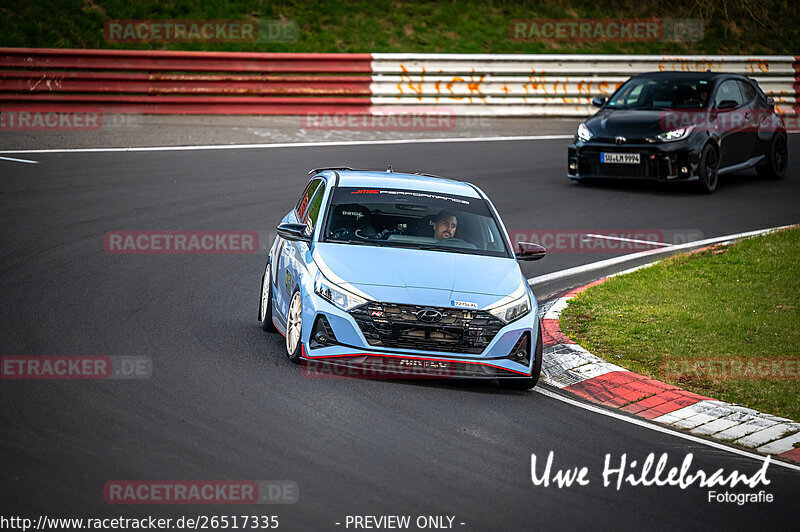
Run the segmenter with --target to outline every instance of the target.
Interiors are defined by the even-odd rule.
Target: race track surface
[[[792,134],[790,175],[781,182],[761,182],[752,171],[724,177],[715,195],[696,195],[689,187],[623,183],[585,186],[570,183],[565,177],[566,141],[558,140],[139,153],[79,153],[12,155],[38,161],[36,165],[0,160],[0,212],[3,220],[0,310],[2,355],[126,355],[151,357],[154,369],[150,379],[94,381],[0,380],[2,423],[2,505],[4,514],[83,517],[112,515],[277,514],[285,530],[340,530],[347,514],[454,515],[459,530],[614,528],[620,530],[728,529],[782,529],[797,524],[800,472],[770,465],[768,487],[727,489],[732,492],[769,491],[776,501],[758,504],[708,503],[708,488],[602,486],[604,454],[642,461],[649,453],[669,453],[671,466],[679,466],[686,453],[694,453],[694,468],[755,473],[761,462],[585,410],[538,393],[506,392],[489,383],[435,383],[307,378],[284,357],[283,337],[262,332],[255,318],[265,255],[115,255],[104,252],[103,235],[110,230],[250,230],[268,234],[301,193],[309,167],[330,165],[420,171],[473,181],[492,198],[509,230],[642,229],[709,237],[800,222],[800,137]],[[300,488],[300,502],[278,506],[110,506],[101,493],[107,480],[177,479],[295,480]],[[591,484],[566,488],[533,486],[530,474],[531,452],[542,460],[554,450],[557,467],[589,466]],[[528,278],[601,259],[614,253],[556,253],[523,267]],[[585,280],[575,279],[533,290],[544,297]]]

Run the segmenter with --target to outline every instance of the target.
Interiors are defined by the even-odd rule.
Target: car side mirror
[[[296,223],[283,223],[277,226],[277,234],[282,238],[288,241],[300,241],[310,243],[311,241],[311,237],[308,233],[308,228],[306,224]]]
[[[767,107],[774,108],[775,104],[775,102],[774,98],[770,97],[767,97],[766,100]]]
[[[599,108],[603,106],[606,102],[607,101],[607,97],[596,97],[591,100],[592,105]]]
[[[738,102],[737,102],[733,100],[723,100],[718,104],[717,108],[721,110],[725,110],[734,109],[738,107],[739,106]]]
[[[518,242],[518,250],[515,254],[515,256],[518,260],[527,261],[532,261],[539,260],[545,257],[546,253],[547,253],[546,248],[538,244],[525,242]]]

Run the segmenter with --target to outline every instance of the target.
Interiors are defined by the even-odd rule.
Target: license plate
[[[640,164],[640,153],[601,153],[601,163],[626,164]]]

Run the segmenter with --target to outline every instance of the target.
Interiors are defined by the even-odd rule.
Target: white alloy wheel
[[[286,339],[287,356],[293,361],[300,360],[299,348],[301,339],[302,321],[302,301],[300,291],[296,290],[293,295],[290,303],[287,320]]]

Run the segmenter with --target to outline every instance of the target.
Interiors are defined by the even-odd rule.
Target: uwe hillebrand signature
[[[677,486],[683,489],[693,486],[704,488],[722,486],[731,488],[741,484],[754,489],[761,484],[765,486],[771,484],[766,476],[771,457],[766,456],[759,470],[749,476],[736,470],[728,472],[721,468],[709,474],[701,469],[692,467],[693,454],[687,453],[679,467],[674,466],[668,469],[669,456],[665,452],[656,460],[655,453],[650,453],[644,461],[633,460],[629,461],[625,453],[615,460],[609,453],[605,455],[602,479],[604,487],[614,486],[619,491],[624,484],[632,486]],[[590,484],[590,472],[587,466],[554,470],[553,463],[554,454],[551,450],[541,471],[537,469],[537,454],[531,454],[531,478],[534,485],[548,487],[551,483],[559,488],[569,487],[575,485],[584,486]]]

